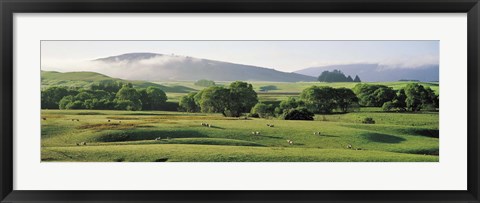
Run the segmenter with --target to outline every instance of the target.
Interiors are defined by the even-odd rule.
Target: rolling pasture
[[[438,113],[386,113],[377,108],[362,108],[360,111],[346,114],[316,115],[315,121],[299,121],[253,118],[230,118],[217,114],[188,113],[160,111],[124,111],[90,110],[42,110],[41,131],[42,161],[71,162],[207,162],[362,162],[439,162]],[[360,122],[366,117],[371,117],[376,120],[376,124],[364,124]],[[211,127],[200,125],[207,122]],[[291,140],[294,144],[289,144],[286,140]],[[266,126],[271,123],[274,127]],[[319,136],[313,132],[320,132]]]

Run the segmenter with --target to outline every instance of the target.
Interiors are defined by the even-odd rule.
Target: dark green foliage
[[[367,124],[375,124],[375,120],[374,119],[370,117],[367,117],[363,119],[362,123]]]
[[[353,81],[354,82],[361,82],[361,80],[358,75],[356,75]]]
[[[382,85],[357,84],[353,89],[353,90],[359,99],[359,104],[363,106],[381,107],[384,103],[388,101],[392,101],[396,96],[396,92],[392,88]]]
[[[259,88],[261,90],[259,91],[267,92],[272,90],[276,90],[278,89],[277,86],[273,85],[266,85],[268,86],[263,86]]]
[[[279,107],[275,108],[275,113],[278,115],[282,114],[285,110],[287,110],[297,108],[303,106],[305,106],[305,104],[303,101],[295,99],[294,97],[289,97],[288,99],[280,102]]]
[[[297,108],[295,109],[291,109],[287,110],[283,113],[282,118],[285,120],[314,120],[314,113],[310,112],[308,109],[304,108]]]
[[[385,102],[382,106],[382,110],[385,111],[390,111],[395,108],[395,107],[394,103],[389,101],[390,102]]]
[[[243,113],[245,113],[250,112],[251,108],[258,102],[257,93],[253,90],[253,86],[252,85],[245,82],[237,81],[230,84],[229,89],[230,102],[228,102],[227,110],[229,110],[232,116],[238,117],[239,116]]]
[[[210,80],[201,79],[203,80],[199,80],[194,83],[194,85],[198,86],[207,87],[215,86],[216,85],[214,81]]]
[[[157,87],[149,87],[146,89],[142,89],[138,91],[140,95],[140,99],[142,103],[142,109],[145,110],[160,110],[165,103],[167,99],[167,97],[164,91]]]
[[[326,86],[313,86],[303,90],[300,96],[301,100],[305,102],[305,105],[308,110],[315,113],[330,113],[337,107],[336,100],[336,93],[334,88]]]
[[[201,112],[208,113],[223,113],[225,110],[228,104],[229,100],[229,90],[223,87],[214,86],[214,87],[205,88],[194,96],[195,101],[200,108]]]
[[[345,113],[355,108],[358,108],[358,100],[359,100],[355,94],[351,89],[345,88],[338,88],[334,90],[335,94],[335,99],[337,106],[340,110],[340,111]]]
[[[181,97],[181,98],[179,102],[179,109],[180,111],[189,112],[198,112],[200,111],[200,107],[196,104],[195,99],[195,95],[198,93],[193,92]]]
[[[251,113],[252,115],[259,115],[257,116],[261,118],[265,118],[269,117],[274,116],[274,109],[272,105],[268,105],[263,103],[258,103],[252,108]],[[254,117],[256,116],[252,116]]]
[[[404,89],[406,97],[405,101],[406,103],[406,108],[411,111],[419,111],[422,109],[435,110],[433,109],[438,108],[438,97],[429,87],[425,88],[425,87],[416,83],[411,83],[413,84],[408,84]]]
[[[93,90],[102,90],[107,92],[114,93],[118,92],[125,84],[119,81],[113,80],[103,80],[91,86],[92,91]]]
[[[76,95],[78,92],[74,90],[70,90],[64,87],[57,87],[53,86],[55,87],[50,87],[46,89],[41,92],[41,108],[44,109],[58,109],[59,107],[59,102],[63,97],[71,95]]]
[[[337,70],[330,71],[323,71],[321,75],[318,77],[318,81],[323,82],[351,82],[355,81],[351,78],[351,76],[346,77],[344,73],[342,71],[338,70]]]
[[[124,85],[116,94],[115,100],[114,100],[116,104],[115,108],[119,110],[134,110],[134,111],[143,109],[142,108],[142,101],[140,100],[141,96],[136,89],[127,85]]]

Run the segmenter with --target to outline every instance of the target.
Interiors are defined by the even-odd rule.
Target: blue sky
[[[63,71],[78,70],[78,64],[93,59],[135,52],[149,52],[163,54],[171,54],[216,60],[272,68],[282,71],[289,72],[309,67],[339,64],[362,63],[376,63],[388,66],[404,68],[414,68],[429,64],[439,64],[439,41],[42,41],[41,48],[42,70],[49,70],[53,69]]]

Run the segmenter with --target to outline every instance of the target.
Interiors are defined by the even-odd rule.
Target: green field
[[[360,111],[346,114],[316,115],[315,121],[293,121],[272,119],[238,118],[229,118],[216,114],[189,113],[156,111],[113,111],[91,110],[42,110],[42,123],[41,157],[42,161],[119,162],[284,162],[392,162],[439,162],[438,113],[385,113],[376,108],[362,108]],[[364,124],[360,122],[366,117],[375,118],[376,124]],[[212,124],[211,128],[200,125],[202,122]],[[258,131],[260,135],[252,135],[252,131]],[[289,144],[286,140],[292,140],[294,144]],[[265,124],[273,124],[275,127],[269,127]],[[86,141],[86,145],[76,145]],[[347,149],[347,145],[351,145],[353,149]],[[161,136],[162,140],[154,140]],[[313,134],[320,131],[320,135]]]

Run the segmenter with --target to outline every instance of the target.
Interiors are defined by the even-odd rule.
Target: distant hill
[[[53,71],[41,71],[41,83],[42,87],[55,86],[81,87],[88,87],[94,83],[99,82],[103,80],[110,80],[119,81],[125,83],[132,83],[136,87],[141,88],[145,88],[150,86],[154,86],[159,88],[165,91],[165,92],[184,93],[195,91],[194,89],[182,86],[168,86],[160,85],[155,83],[142,81],[135,81],[125,80],[114,78],[101,74],[93,72],[68,72],[64,73]]]
[[[260,81],[285,82],[316,81],[315,77],[308,76],[300,74],[283,72],[268,68],[204,59],[196,58],[185,56],[169,55],[150,53],[130,53],[121,55],[101,58],[94,60],[95,64],[99,66],[99,72],[115,77],[132,80],[161,81],[194,81],[202,79],[218,81],[234,81],[238,80],[245,81]]]
[[[294,72],[301,74],[310,76],[317,77],[324,71],[328,71],[339,70],[348,75],[358,75],[363,82],[385,82],[390,81],[411,80],[409,81],[415,80],[427,82],[439,80],[439,69],[438,65],[427,65],[419,67],[411,68],[413,67],[390,68],[376,64],[346,64],[344,65],[334,65],[308,68],[296,71]]]

